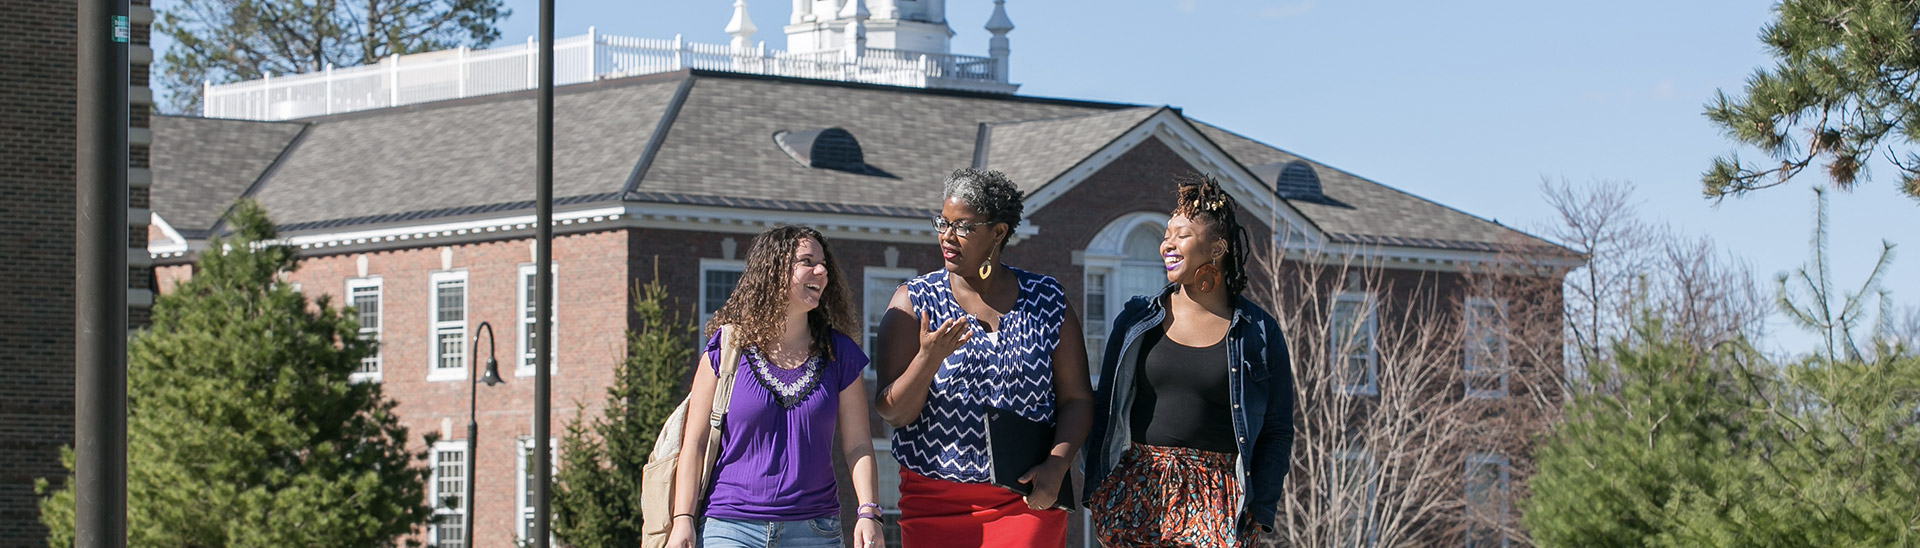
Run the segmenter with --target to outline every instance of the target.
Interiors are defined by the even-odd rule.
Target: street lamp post
[[[470,361],[475,362],[469,369],[470,392],[469,397],[469,421],[467,425],[466,467],[463,498],[464,510],[464,546],[470,548],[474,547],[474,507],[475,471],[477,467],[477,442],[476,399],[478,383],[485,382],[489,387],[504,382],[497,372],[497,362],[494,356],[496,348],[493,330],[488,322],[483,321],[476,327]],[[479,332],[485,330],[489,349],[489,356],[486,362],[485,373],[478,379],[472,378],[477,368],[477,348],[479,341]]]

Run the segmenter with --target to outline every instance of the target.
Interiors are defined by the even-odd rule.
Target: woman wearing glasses
[[[1056,279],[1001,265],[1002,252],[1022,217],[1022,193],[1000,172],[961,169],[945,181],[941,214],[934,220],[945,268],[906,281],[892,297],[874,353],[880,388],[875,396],[878,413],[893,427],[892,450],[901,467],[899,510],[903,544],[910,546],[1059,546],[1064,544],[1067,512],[1051,509],[1062,489],[1073,488],[1063,480],[1092,420],[1091,391],[1080,327]],[[1034,488],[1026,498],[990,483],[983,427],[987,407],[1000,408],[1056,427],[1049,458],[1018,479]]]

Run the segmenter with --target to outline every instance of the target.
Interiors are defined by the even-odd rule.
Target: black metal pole
[[[75,546],[82,548],[117,548],[126,546],[126,379],[129,210],[128,168],[129,5],[127,0],[82,0],[78,2],[77,33],[76,187],[75,386]]]
[[[536,461],[535,503],[536,509],[534,539],[536,548],[549,548],[551,531],[550,498],[551,492],[550,401],[552,302],[552,255],[553,225],[552,192],[554,52],[554,0],[540,0],[540,60],[537,102],[537,188],[536,211],[537,222],[536,277],[536,359],[534,429],[537,450]]]
[[[474,547],[475,513],[475,473],[477,466],[477,408],[476,401],[479,370],[477,348],[479,342],[478,335],[482,330],[486,332],[491,353],[494,349],[494,336],[490,323],[483,321],[475,329],[475,334],[470,352],[469,389],[469,421],[467,425],[467,435],[464,491],[462,500],[464,515],[464,526],[463,545],[469,548]],[[490,356],[489,363],[494,362]]]

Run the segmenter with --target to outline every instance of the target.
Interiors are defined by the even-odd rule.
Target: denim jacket
[[[1253,523],[1271,531],[1290,462],[1294,423],[1295,386],[1286,343],[1276,321],[1265,311],[1245,298],[1237,298],[1227,337],[1233,427],[1238,451],[1235,474],[1241,489],[1235,514],[1237,530],[1246,531]],[[1171,283],[1156,296],[1134,296],[1117,319],[1105,348],[1100,385],[1096,391],[1094,423],[1083,451],[1085,497],[1090,497],[1131,445],[1131,411],[1136,391],[1136,369],[1143,335],[1166,318],[1164,302],[1176,286]]]

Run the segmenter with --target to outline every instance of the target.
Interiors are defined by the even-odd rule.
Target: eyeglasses
[[[972,231],[979,227],[991,223],[975,223],[966,221],[956,222],[950,222],[943,218],[939,217],[934,217],[932,222],[937,234],[944,234],[950,230],[957,237],[962,238],[966,238],[970,235]]]

